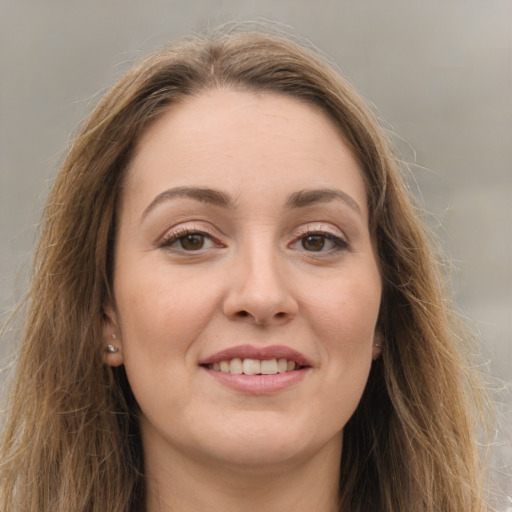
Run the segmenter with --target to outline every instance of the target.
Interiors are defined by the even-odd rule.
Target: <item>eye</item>
[[[177,232],[171,233],[164,239],[160,245],[160,247],[171,249],[176,251],[193,252],[211,248],[217,245],[214,241],[211,236],[203,232],[195,231],[181,230]]]
[[[193,251],[202,249],[204,247],[206,239],[204,234],[199,233],[191,233],[181,237],[177,241],[182,249],[189,251]]]
[[[291,246],[292,249],[304,250],[310,252],[326,252],[342,250],[348,248],[347,242],[341,238],[331,233],[321,232],[310,232],[302,236],[294,242]]]
[[[322,251],[326,244],[326,237],[323,235],[317,234],[313,234],[302,238],[301,240],[301,244],[304,249],[310,251]]]

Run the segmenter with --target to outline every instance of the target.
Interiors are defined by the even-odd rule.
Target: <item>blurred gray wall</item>
[[[345,75],[376,107],[390,130],[398,134],[405,160],[410,161],[418,187],[414,187],[422,206],[431,213],[430,221],[452,259],[456,272],[452,286],[458,303],[480,335],[494,375],[502,379],[512,380],[512,169],[512,2],[508,0],[225,0],[164,1],[160,0],[0,0],[0,312],[4,317],[23,293],[41,207],[71,134],[94,102],[94,95],[105,88],[135,60],[169,40],[227,21],[265,18],[291,25],[298,34],[305,36],[337,62]]]

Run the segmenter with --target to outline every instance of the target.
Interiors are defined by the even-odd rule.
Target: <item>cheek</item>
[[[310,299],[311,318],[317,329],[322,331],[326,341],[336,341],[335,346],[342,346],[348,349],[358,350],[360,348],[371,346],[378,317],[381,297],[380,279],[377,274],[373,278],[365,279],[343,279],[333,280]]]
[[[320,390],[321,396],[323,401],[330,404],[331,413],[335,424],[344,426],[357,408],[367,382],[372,363],[374,336],[379,307],[379,297],[358,296],[355,290],[346,296],[340,297],[338,301],[332,300],[332,308],[324,312],[324,318],[318,316],[317,331],[323,340],[320,344],[323,353],[323,357],[326,362],[325,368],[327,385]]]
[[[179,410],[185,407],[190,398],[187,391],[190,377],[190,371],[196,363],[195,353],[197,349],[196,342],[211,313],[212,299],[206,295],[205,291],[181,281],[178,276],[170,276],[160,269],[153,271],[148,269],[144,272],[136,270],[119,274],[119,283],[123,284],[115,289],[120,320],[124,363],[130,385],[135,396],[145,415],[156,421],[162,408],[169,410]]]
[[[310,302],[310,312],[309,323],[319,341],[318,346],[322,353],[321,358],[325,363],[324,367],[329,385],[318,391],[332,404],[332,410],[342,415],[342,420],[347,421],[359,401],[367,381],[372,362],[374,336],[380,303],[380,279],[378,273],[369,271],[365,274],[366,278],[340,279],[323,288],[321,295],[316,295],[313,302]]]
[[[206,279],[199,280],[189,279],[177,272],[171,272],[164,266],[160,267],[139,265],[135,268],[119,269],[118,283],[123,283],[115,289],[123,339],[123,349],[127,358],[132,359],[138,358],[151,359],[157,364],[163,364],[164,360],[180,357],[182,359],[210,319],[217,307],[217,292],[214,285]]]

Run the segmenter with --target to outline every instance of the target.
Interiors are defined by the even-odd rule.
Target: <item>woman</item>
[[[323,60],[292,41],[261,33],[218,33],[211,37],[186,40],[149,57],[120,79],[91,115],[76,138],[49,197],[27,305],[26,327],[2,445],[2,511],[314,510],[319,511],[484,511],[482,476],[475,436],[482,402],[447,300],[425,236],[385,135],[356,93]]]

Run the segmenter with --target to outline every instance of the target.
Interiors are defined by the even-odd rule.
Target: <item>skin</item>
[[[216,88],[173,107],[143,134],[130,167],[120,207],[114,266],[114,304],[106,308],[105,343],[115,342],[120,351],[104,355],[107,365],[125,365],[129,381],[141,409],[141,428],[148,480],[148,511],[335,510],[343,429],[361,398],[373,359],[378,356],[380,336],[376,327],[381,296],[381,280],[374,246],[369,233],[366,194],[359,167],[331,121],[319,109],[289,97]],[[254,394],[237,391],[219,382],[198,363],[218,351],[244,344],[256,346],[283,345],[303,353],[311,364],[301,380],[277,392]],[[182,187],[212,188],[231,202],[226,207],[211,197],[191,197]],[[338,191],[300,204],[290,204],[290,197],[305,190]]]

